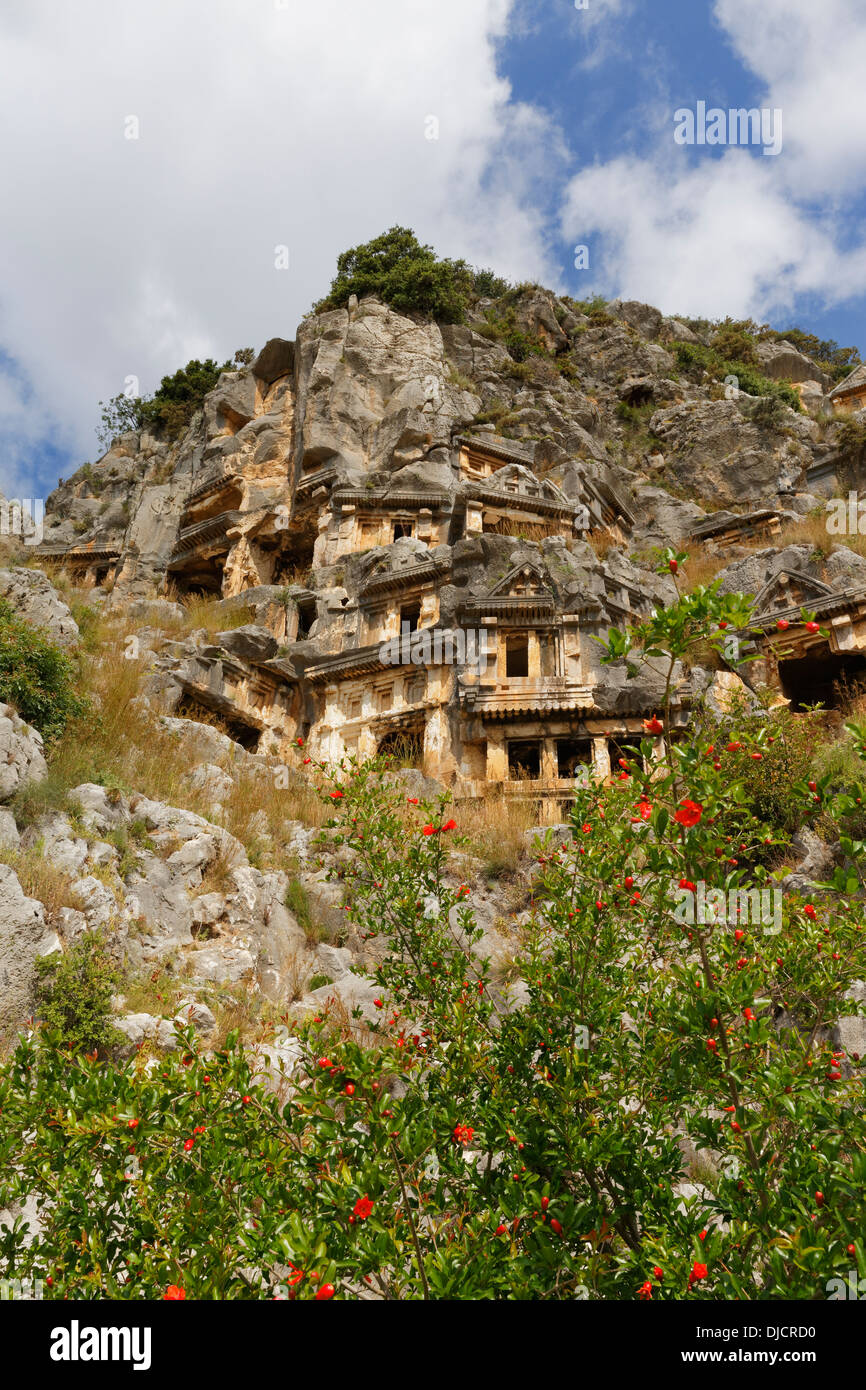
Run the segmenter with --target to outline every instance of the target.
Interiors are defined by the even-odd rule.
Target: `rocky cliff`
[[[724,586],[759,594],[765,619],[806,601],[836,614],[837,646],[798,652],[829,690],[860,650],[866,559],[851,549],[815,549],[813,531],[826,499],[847,486],[852,471],[822,369],[788,343],[758,344],[763,380],[790,386],[789,396],[746,394],[682,348],[712,350],[712,334],[628,301],[582,308],[535,287],[475,304],[465,325],[442,325],[399,314],[373,297],[306,318],[294,339],[271,339],[248,368],[225,373],[180,438],[128,433],[49,496],[42,545],[10,555],[0,594],[74,653],[82,640],[73,612],[34,564],[42,563],[103,641],[98,707],[112,709],[106,662],[129,687],[124,717],[137,785],[118,782],[108,761],[64,789],[65,801],[21,813],[21,791],[47,774],[40,738],[4,706],[0,728],[7,772],[0,794],[17,812],[0,811],[7,863],[0,865],[2,1025],[18,1026],[32,1006],[36,960],[99,927],[108,931],[132,977],[157,981],[149,996],[116,1001],[128,1039],[170,1043],[172,1011],[192,1017],[206,1034],[244,993],[279,1012],[338,997],[346,1008],[371,1009],[372,985],[349,966],[370,963],[366,946],[342,933],[338,861],[316,845],[316,816],[307,819],[298,747],[313,761],[391,752],[409,789],[444,787],[477,808],[493,793],[523,810],[507,904],[479,858],[454,870],[477,879],[475,906],[491,953],[506,964],[510,931],[527,909],[525,858],[536,822],[563,820],[576,776],[609,776],[620,745],[660,708],[662,676],[630,681],[625,667],[602,666],[594,639],[672,599],[673,583],[655,572],[653,548],[689,549]],[[697,705],[740,682],[712,665],[677,671],[672,718],[685,731]],[[759,673],[776,695],[798,705],[800,672],[785,673],[769,644]],[[485,663],[452,644],[467,631],[489,639]],[[66,892],[52,896],[32,867],[43,858]],[[146,763],[141,745],[149,740],[173,776]]]

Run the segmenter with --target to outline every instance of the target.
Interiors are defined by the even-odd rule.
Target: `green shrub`
[[[462,322],[468,302],[475,292],[472,269],[462,260],[440,259],[430,246],[421,245],[411,229],[397,226],[368,242],[341,253],[328,296],[315,306],[318,311],[344,306],[351,295],[373,294],[399,312],[407,313],[416,312],[443,322]]]
[[[72,659],[51,642],[45,633],[29,625],[15,613],[8,601],[0,598],[0,700],[13,706],[22,718],[41,733],[47,745],[57,740],[62,733],[69,719],[86,711],[86,701],[75,693],[76,666]]]
[[[742,739],[744,732],[752,741],[763,728],[767,737],[761,741],[761,760],[752,759],[746,746],[726,759],[726,764],[743,789],[743,799],[751,814],[766,823],[783,837],[788,837],[803,825],[806,819],[806,807],[796,788],[810,777],[810,767],[814,764],[816,745],[816,721],[801,715],[795,716],[787,708],[774,711],[769,717],[748,712],[742,702],[734,701],[730,722],[726,721],[716,733],[716,742],[721,746],[733,737]]]
[[[202,407],[205,397],[215,387],[222,372],[231,370],[232,364],[228,362],[218,365],[213,359],[209,358],[202,362],[194,358],[171,376],[163,377],[159,388],[151,399],[142,403],[142,424],[161,428],[171,438],[176,437],[186,428],[196,411]]]
[[[757,357],[754,338],[749,330],[754,326],[750,320],[738,321],[726,318],[720,325],[714,334],[712,344],[714,350],[725,360],[735,360],[753,366],[757,365]]]
[[[37,998],[38,1013],[46,1031],[56,1035],[61,1045],[74,1052],[106,1052],[123,1037],[112,1023],[111,1000],[119,981],[119,974],[107,951],[104,936],[100,933],[86,933],[61,955],[52,955],[37,962],[38,975]]]
[[[761,396],[776,396],[798,412],[802,409],[799,396],[792,386],[771,380],[760,374],[752,364],[740,360],[724,358],[715,348],[697,344],[677,342],[674,347],[675,355],[679,366],[694,377],[706,370],[714,380],[723,381],[726,376],[736,376],[739,389],[748,395]]]
[[[475,269],[473,273],[473,287],[476,294],[480,297],[489,297],[496,298],[505,294],[512,288],[508,282],[494,273],[491,269]]]
[[[866,464],[866,425],[853,418],[848,418],[842,422],[835,437],[841,466],[845,471],[848,482],[854,485],[859,481],[859,473]]]
[[[444,795],[407,816],[404,788],[389,786],[382,763],[366,762],[343,780],[327,831],[340,857],[350,925],[375,946],[376,1014],[366,1022],[326,1008],[294,1026],[291,1089],[278,1092],[234,1031],[205,1054],[190,1027],[157,1066],[100,1064],[31,1036],[0,1069],[0,1209],[30,1197],[42,1217],[35,1230],[20,1220],[2,1231],[0,1273],[21,1280],[51,1272],[51,1299],[358,1300],[368,1287],[384,1300],[744,1302],[819,1300],[864,1269],[866,1210],[862,1057],[835,1052],[827,1033],[859,1008],[849,993],[861,973],[866,846],[856,843],[830,902],[785,894],[778,927],[748,895],[771,880],[743,867],[769,830],[748,817],[726,749],[714,760],[698,744],[679,744],[655,764],[648,738],[613,785],[576,787],[570,838],[536,846],[531,911],[507,961],[524,999],[503,1010],[468,885],[449,886],[449,850],[464,845]],[[611,656],[649,649],[672,666],[742,615],[743,599],[706,590],[679,600],[610,642]],[[722,899],[722,915],[695,916],[695,883]]]
[[[235,364],[228,360],[219,366],[211,357],[203,361],[194,358],[170,376],[163,377],[160,386],[152,397],[130,397],[120,394],[107,403],[102,402],[101,424],[96,431],[100,443],[106,450],[118,435],[147,428],[163,433],[169,439],[177,438],[186,428],[210,391],[214,389],[221,374],[232,369],[233,365],[245,365],[251,357],[253,349],[241,349],[235,355]]]
[[[758,397],[749,415],[753,422],[761,428],[771,431],[777,431],[785,425],[785,403],[778,395],[762,396]]]
[[[313,920],[307,891],[298,879],[292,878],[289,883],[284,900],[285,907],[294,915],[309,941],[317,941],[321,939],[323,934],[320,928]]]

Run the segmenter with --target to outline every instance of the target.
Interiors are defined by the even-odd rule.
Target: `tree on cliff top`
[[[338,257],[336,274],[327,297],[314,306],[317,312],[344,306],[351,295],[373,294],[396,310],[406,313],[416,312],[443,322],[462,322],[468,302],[479,294],[502,294],[509,286],[490,272],[474,270],[465,260],[440,259],[431,247],[420,244],[411,228],[395,227],[366,243],[345,251]]]

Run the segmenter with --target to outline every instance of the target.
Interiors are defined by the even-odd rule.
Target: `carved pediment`
[[[489,598],[522,598],[537,597],[552,598],[552,593],[545,581],[542,571],[534,564],[528,562],[511,569],[490,592]]]
[[[753,615],[757,618],[771,615],[775,612],[795,607],[810,607],[833,596],[834,589],[821,581],[799,571],[790,569],[780,571],[770,579],[756,597]]]
[[[497,470],[490,480],[489,487],[499,493],[510,493],[517,497],[567,504],[567,500],[561,489],[550,480],[541,479],[529,468],[520,464],[512,463],[504,466]]]

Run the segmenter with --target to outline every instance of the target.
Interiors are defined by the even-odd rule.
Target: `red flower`
[[[453,1138],[454,1142],[464,1146],[468,1145],[472,1140],[474,1133],[474,1129],[468,1126],[456,1124],[453,1133]]]
[[[644,1300],[648,1300],[652,1298],[652,1286],[649,1281],[645,1281],[643,1285],[638,1290],[638,1297]]]
[[[195,1141],[193,1138],[189,1138],[184,1141],[183,1147],[186,1152],[190,1152],[194,1147]]]
[[[424,836],[429,836],[436,833],[436,829],[431,823],[422,827],[422,832]]]
[[[354,1204],[353,1213],[358,1219],[363,1220],[367,1218],[372,1212],[374,1204],[366,1195],[360,1199]]]
[[[637,809],[640,816],[645,821],[650,818],[652,810],[651,804],[647,801],[641,801],[636,809]]]
[[[139,1120],[137,1118],[133,1118],[128,1121],[128,1128],[133,1129],[137,1128],[139,1124]]]
[[[663,1271],[660,1267],[656,1266],[653,1269],[653,1275],[660,1283],[664,1278]]]
[[[496,1229],[494,1234],[498,1236],[507,1233],[507,1226],[501,1223]]]
[[[304,741],[302,737],[297,737],[296,741],[297,747],[303,747]]]
[[[689,799],[686,799],[681,802],[678,810],[676,811],[674,819],[680,824],[687,828],[695,826],[700,820],[703,813],[703,809],[702,805]]]
[[[803,909],[805,915],[813,920],[816,918],[816,908],[811,904],[806,904]]]
[[[741,742],[734,741],[730,741],[726,746],[726,751],[733,753],[739,750],[742,746]]]
[[[708,1269],[706,1265],[695,1261],[689,1276],[689,1283],[697,1282],[706,1278],[708,1273]]]
[[[163,1301],[183,1301],[186,1297],[185,1290],[181,1287],[173,1284],[168,1286],[163,1297]]]
[[[343,798],[344,794],[342,791],[334,791],[329,794],[330,798],[335,800]]]
[[[685,878],[681,878],[679,882],[679,888],[682,889],[687,890],[693,893],[696,892],[696,884]]]
[[[306,756],[303,760],[303,765],[307,765],[311,762],[311,758]]]
[[[414,805],[419,805],[419,798],[407,798],[407,804]]]
[[[654,715],[651,719],[643,721],[643,727],[648,734],[658,735],[664,732],[664,724]]]
[[[444,831],[451,831],[457,829],[457,824],[454,819],[450,819],[444,823],[441,828]]]

